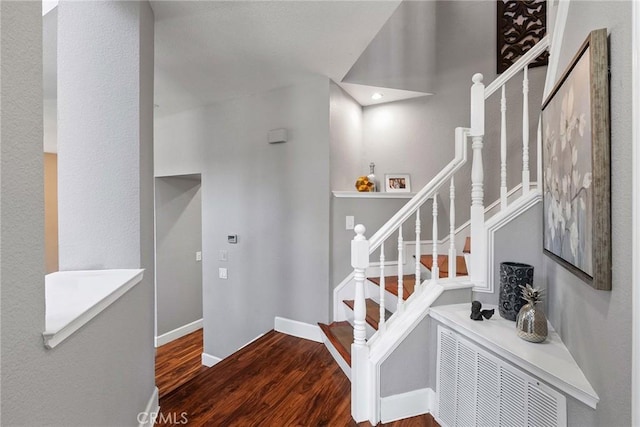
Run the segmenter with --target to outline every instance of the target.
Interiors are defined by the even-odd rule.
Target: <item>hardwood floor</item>
[[[327,426],[356,426],[350,415],[350,383],[322,344],[271,331],[253,343],[230,356],[216,365],[201,372],[184,384],[160,398],[161,413],[158,420],[159,425],[181,424],[186,420],[190,426]],[[430,416],[420,416],[387,425],[401,427],[437,426]]]
[[[155,369],[156,377],[156,384],[159,390],[159,396],[162,397],[186,382],[201,372],[204,372],[207,368],[201,364],[201,356],[203,349],[203,332],[200,328],[199,330],[166,344],[161,346],[156,349],[156,365]]]

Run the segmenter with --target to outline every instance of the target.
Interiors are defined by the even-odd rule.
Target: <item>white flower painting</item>
[[[562,85],[543,109],[543,168],[544,214],[544,248],[548,251],[593,277],[592,228],[593,209],[592,174],[592,154],[590,102],[590,52],[588,48],[581,57]]]

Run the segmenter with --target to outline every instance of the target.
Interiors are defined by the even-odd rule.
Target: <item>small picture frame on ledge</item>
[[[385,192],[408,193],[411,191],[410,178],[410,174],[385,174]]]

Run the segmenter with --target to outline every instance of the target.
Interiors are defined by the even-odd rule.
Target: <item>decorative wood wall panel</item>
[[[541,39],[546,35],[546,0],[497,0],[497,72],[502,73]],[[548,52],[545,52],[532,63],[529,67],[548,65]]]

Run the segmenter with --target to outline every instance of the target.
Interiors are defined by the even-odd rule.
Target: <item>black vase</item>
[[[519,311],[526,302],[521,298],[522,294],[522,289],[518,286],[524,286],[527,284],[533,286],[533,277],[534,267],[527,264],[512,262],[504,262],[500,264],[500,284],[499,303],[498,307],[500,316],[508,320],[515,321]]]

